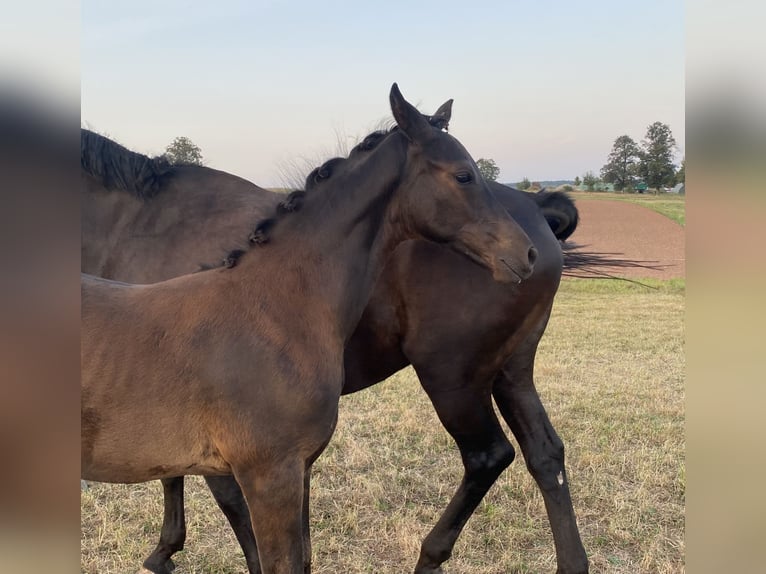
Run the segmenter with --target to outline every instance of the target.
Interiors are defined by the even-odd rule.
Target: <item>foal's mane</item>
[[[355,152],[368,152],[374,149],[389,135],[399,130],[398,124],[393,123],[390,127],[373,131],[352,148],[347,158],[335,157],[328,160],[318,167],[313,169],[305,179],[305,189],[292,191],[277,206],[273,216],[260,220],[248,236],[248,247],[266,245],[270,240],[272,231],[277,223],[289,214],[299,211],[303,205],[307,193],[323,182],[327,181],[340,166]],[[201,264],[198,272],[219,267],[233,268],[247,251],[242,249],[233,249],[217,264]],[[448,120],[437,112],[436,116],[424,115],[430,125],[438,130],[448,131]]]
[[[100,180],[107,189],[127,191],[142,199],[150,198],[158,193],[167,179],[174,173],[175,169],[162,155],[152,158],[129,150],[123,146],[97,133],[81,128],[81,166],[84,171]]]
[[[305,189],[291,191],[276,207],[274,215],[260,220],[248,236],[248,247],[261,246],[269,243],[272,231],[277,223],[290,214],[299,211],[303,205],[307,193],[329,179],[346,161],[348,157],[333,157],[311,171],[305,179]],[[395,125],[386,130],[377,130],[367,135],[349,151],[349,158],[354,151],[368,152],[374,149],[389,135],[397,131],[399,126]],[[205,270],[221,266],[228,268],[235,267],[239,260],[247,251],[240,249],[236,249],[229,252],[218,265],[201,265],[199,270]],[[447,126],[432,120],[431,124],[440,129]]]

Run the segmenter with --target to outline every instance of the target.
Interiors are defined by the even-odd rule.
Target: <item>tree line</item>
[[[644,188],[660,189],[685,182],[685,157],[677,168],[673,161],[676,142],[669,126],[659,121],[650,125],[642,142],[638,144],[628,135],[619,136],[615,141],[606,163],[601,169],[600,177],[591,171],[584,173],[582,179],[578,176],[574,179],[574,186],[578,187],[583,185],[589,190],[597,190],[602,182],[612,184],[617,191],[631,191]],[[481,158],[476,161],[480,172],[485,179],[495,182],[500,172],[493,159]],[[526,177],[514,184],[518,189],[526,190],[536,186]]]
[[[601,182],[613,184],[616,191],[630,191],[640,188],[641,183],[650,188],[659,189],[685,182],[685,157],[677,169],[673,161],[676,142],[669,126],[661,122],[655,122],[649,126],[642,142],[638,145],[629,135],[621,135],[615,140],[606,164],[601,168],[600,178],[591,171],[586,172],[581,179],[578,175],[573,182],[576,187],[583,185],[589,190],[598,189]],[[164,156],[171,164],[203,165],[202,151],[188,137],[177,137],[166,149]],[[496,181],[501,171],[492,158],[478,158],[477,165],[482,176],[488,181]],[[514,185],[520,189],[527,190],[534,186],[526,177]]]
[[[616,191],[635,190],[639,183],[644,183],[647,187],[659,190],[664,187],[669,187],[685,182],[685,157],[678,170],[673,161],[676,144],[675,139],[669,126],[661,122],[655,122],[648,127],[645,137],[639,146],[629,135],[619,136],[615,141],[606,163],[601,169],[600,175],[603,182],[613,184]],[[599,181],[591,171],[583,176],[583,184],[592,190]]]

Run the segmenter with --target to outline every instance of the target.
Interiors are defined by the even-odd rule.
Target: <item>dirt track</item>
[[[579,245],[583,251],[593,252],[616,259],[629,260],[656,268],[628,267],[599,267],[599,271],[622,277],[667,279],[685,276],[685,237],[684,228],[665,216],[639,205],[621,201],[575,199],[580,216],[578,227],[567,243]]]

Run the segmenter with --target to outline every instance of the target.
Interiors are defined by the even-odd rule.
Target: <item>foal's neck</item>
[[[408,234],[402,223],[397,192],[406,156],[406,144],[402,141],[390,141],[373,151],[362,166],[335,174],[316,189],[308,192],[305,204],[301,210],[284,218],[275,228],[272,239],[263,249],[273,251],[284,273],[280,273],[284,281],[298,289],[316,305],[322,306],[335,318],[338,331],[343,337],[349,337],[362,314],[387,257]]]

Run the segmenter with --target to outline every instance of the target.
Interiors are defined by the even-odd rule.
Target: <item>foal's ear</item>
[[[404,99],[396,83],[393,83],[390,94],[390,102],[393,115],[400,130],[413,142],[423,141],[431,131],[431,127],[426,117],[417,110],[417,109]]]
[[[440,106],[434,115],[430,116],[429,121],[430,124],[438,129],[447,129],[451,116],[451,110],[453,99],[450,99]]]

